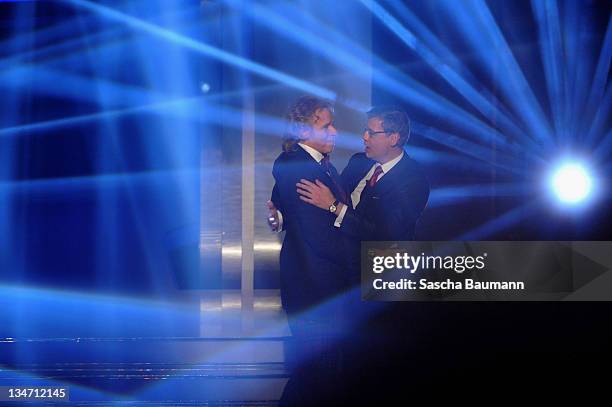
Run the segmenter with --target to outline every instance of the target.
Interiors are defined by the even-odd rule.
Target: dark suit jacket
[[[414,240],[416,224],[427,202],[429,195],[429,185],[418,164],[405,153],[403,158],[371,188],[366,187],[362,194],[358,206],[354,209],[349,205],[340,229],[345,234],[361,241],[396,241]],[[341,176],[344,187],[349,195],[376,162],[366,157],[365,153],[358,153],[353,155]]]
[[[414,240],[416,224],[427,202],[429,195],[429,185],[418,164],[405,153],[403,158],[371,188],[366,187],[356,208],[349,207],[340,228],[343,233],[362,241],[376,240],[380,241],[405,240]],[[348,316],[353,320],[361,342],[355,345],[355,355],[365,355],[363,371],[379,371],[379,367],[402,358],[398,352],[413,352],[413,347],[405,344],[416,342],[418,334],[414,332],[425,329],[416,323],[423,313],[413,302],[390,302],[386,303],[362,302],[355,294],[348,305],[353,312]],[[353,156],[342,174],[342,180],[350,194],[375,163],[366,157],[363,152]],[[353,253],[348,256],[356,261],[349,269],[350,284],[359,287],[360,281],[360,248],[353,245]],[[416,331],[413,326],[419,327]]]
[[[295,314],[323,302],[341,291],[346,278],[342,242],[346,238],[333,226],[335,215],[300,200],[297,191],[296,183],[303,178],[314,182],[317,178],[336,193],[332,180],[319,164],[302,147],[296,146],[295,151],[281,153],[274,163],[273,172],[276,183],[273,192],[272,200],[278,208],[282,210],[286,233],[280,255],[281,283],[281,297],[283,305],[288,314]],[[333,168],[332,176],[339,176]]]

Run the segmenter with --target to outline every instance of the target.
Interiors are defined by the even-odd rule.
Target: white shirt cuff
[[[278,220],[278,228],[276,232],[279,233],[281,233],[283,230],[283,218],[282,214],[280,210],[277,210]]]
[[[340,227],[347,210],[347,205],[345,204],[341,210],[340,214],[337,217],[334,223],[335,228],[336,227]]]

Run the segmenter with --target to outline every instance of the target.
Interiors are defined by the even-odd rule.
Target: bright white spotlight
[[[587,198],[592,188],[592,180],[584,166],[574,163],[562,165],[553,175],[552,180],[552,187],[557,197],[563,202],[573,204],[580,202]]]

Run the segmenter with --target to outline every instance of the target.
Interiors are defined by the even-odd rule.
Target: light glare
[[[561,166],[554,174],[552,184],[556,196],[562,201],[568,203],[577,203],[583,201],[590,193],[592,185],[591,179],[584,167],[578,164],[573,163]]]

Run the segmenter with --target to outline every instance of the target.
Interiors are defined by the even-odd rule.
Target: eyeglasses
[[[371,128],[365,127],[363,131],[369,133],[367,134],[371,137],[377,134],[386,133],[388,132],[386,131],[376,131],[369,129]]]

